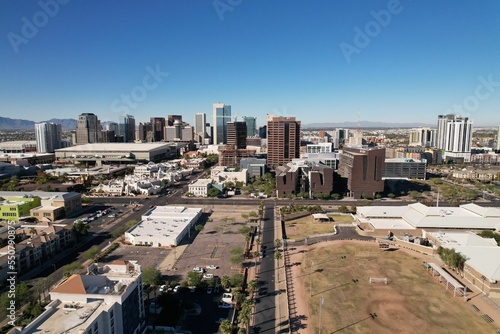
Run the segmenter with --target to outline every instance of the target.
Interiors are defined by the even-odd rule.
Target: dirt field
[[[465,303],[461,297],[453,297],[453,293],[447,290],[427,273],[421,266],[421,261],[398,250],[386,252],[379,250],[377,244],[338,244],[325,247],[319,245],[307,252],[307,258],[302,262],[301,279],[309,315],[308,324],[308,333],[318,333],[320,295],[325,299],[322,308],[321,333],[495,333],[496,328],[489,324],[470,309],[470,303]],[[388,278],[389,283],[368,283],[370,277]],[[315,263],[311,277],[309,268],[311,259]],[[312,282],[312,298],[309,292],[309,282]],[[377,314],[373,320],[371,314]]]
[[[286,222],[286,226],[287,236],[290,239],[299,239],[314,235],[328,233],[333,233],[333,226],[336,224],[345,224],[353,222],[352,216],[348,215],[331,215],[332,221],[330,222],[318,222],[313,219],[312,215],[309,216],[305,217]]]

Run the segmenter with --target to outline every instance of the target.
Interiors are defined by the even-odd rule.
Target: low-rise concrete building
[[[212,179],[197,179],[195,182],[188,185],[188,192],[192,194],[193,196],[198,197],[207,197],[208,195],[208,191],[212,186]]]
[[[483,238],[473,233],[469,232],[443,231],[431,232],[424,231],[424,235],[431,243],[436,248],[440,246],[444,248],[454,249],[458,253],[462,254],[466,259],[462,274],[465,279],[485,294],[491,298],[500,298],[500,248],[494,239]]]
[[[135,245],[143,245],[155,247],[166,247],[177,246],[188,233],[202,215],[202,208],[192,208],[169,206],[157,206],[146,212],[139,223],[125,232],[125,240]]]
[[[424,162],[411,159],[407,158],[395,158],[393,159],[385,159],[382,177],[385,179],[419,179],[426,180],[426,163]]]
[[[75,163],[92,163],[98,165],[113,163],[128,163],[147,162],[151,161],[156,162],[170,158],[172,155],[172,146],[167,143],[95,143],[91,144],[80,145],[59,149],[55,151],[56,160],[62,160]]]
[[[215,183],[222,184],[229,181],[234,182],[243,182],[244,185],[246,185],[248,181],[248,174],[246,168],[239,171],[234,171],[234,169],[229,168],[226,166],[214,166],[211,171],[211,178]]]

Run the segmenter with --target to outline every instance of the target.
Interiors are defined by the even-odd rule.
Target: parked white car
[[[216,265],[208,265],[207,264],[206,269],[209,269],[214,270],[218,268]]]

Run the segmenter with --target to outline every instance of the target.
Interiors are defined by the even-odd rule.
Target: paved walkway
[[[290,329],[288,304],[287,283],[287,279],[285,270],[286,266],[284,261],[286,256],[285,252],[282,252],[282,259],[276,262],[275,271],[275,288],[278,293],[275,295],[276,315],[276,333],[289,333]],[[274,222],[275,226],[275,239],[283,240],[282,228],[281,223],[279,210],[275,205],[275,218]],[[280,248],[281,250],[285,249],[283,243]]]
[[[175,265],[177,261],[181,256],[189,245],[182,245],[174,248],[172,250],[163,261],[159,266],[159,270],[163,273],[163,271],[170,270],[176,270]]]

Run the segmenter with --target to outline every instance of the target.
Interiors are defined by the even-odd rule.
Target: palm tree
[[[255,280],[250,280],[247,284],[247,288],[248,290],[251,294],[256,290],[257,286],[257,281]]]
[[[275,238],[275,243],[277,248],[279,248],[281,245],[281,240],[277,238],[276,240]]]
[[[224,319],[220,324],[219,328],[222,333],[225,334],[231,334],[232,332],[233,327],[231,323],[228,319]]]

